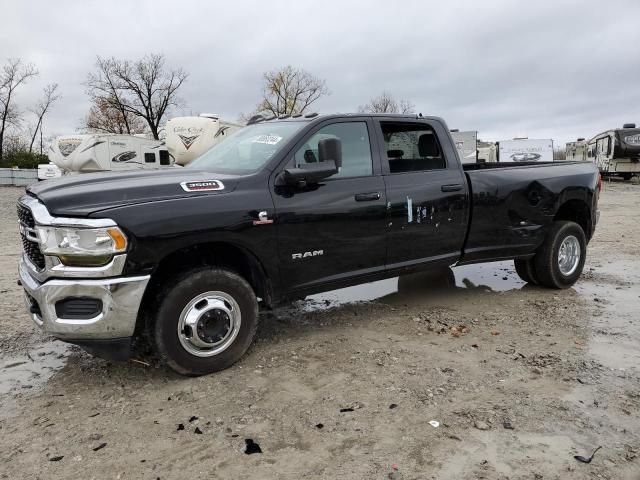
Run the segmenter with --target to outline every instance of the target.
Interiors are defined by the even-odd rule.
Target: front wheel
[[[586,257],[586,239],[584,231],[577,223],[569,221],[556,221],[552,225],[545,241],[534,258],[535,273],[541,285],[551,288],[563,289],[571,287],[581,275]]]
[[[207,374],[227,368],[241,358],[251,344],[257,328],[258,318],[257,300],[252,288],[244,278],[231,271],[215,268],[201,268],[184,273],[174,281],[167,284],[158,297],[159,305],[150,337],[154,339],[155,347],[161,361],[180,374],[194,376]]]

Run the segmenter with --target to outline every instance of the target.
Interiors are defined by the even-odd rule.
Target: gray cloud
[[[262,72],[286,64],[302,67],[327,80],[332,94],[314,105],[320,112],[353,111],[383,90],[412,101],[419,112],[443,116],[452,128],[478,130],[481,138],[497,140],[524,133],[532,137],[550,137],[561,143],[631,121],[640,122],[640,63],[638,59],[640,4],[636,1],[587,2],[581,1],[530,2],[496,1],[452,1],[445,4],[419,1],[388,2],[344,1],[306,2],[280,1],[196,2],[184,1],[110,2],[6,2],[2,7],[3,27],[0,31],[0,64],[7,57],[20,57],[37,64],[42,75],[21,91],[18,99],[23,109],[35,101],[45,83],[58,82],[64,98],[52,112],[44,129],[57,134],[73,132],[90,106],[82,84],[97,55],[136,58],[150,52],[164,52],[170,65],[183,67],[191,75],[181,94],[188,106],[182,113],[215,112],[232,119],[252,109],[259,99]]]

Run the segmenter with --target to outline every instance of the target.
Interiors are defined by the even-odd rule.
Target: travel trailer
[[[570,142],[566,143],[565,153],[565,161],[587,161],[587,143],[585,138],[579,138],[574,142]]]
[[[49,159],[65,173],[81,173],[169,167],[173,166],[174,162],[162,140],[152,140],[142,137],[120,134],[84,134],[76,135],[62,136],[55,139],[50,148]]]
[[[550,139],[531,139],[524,137],[520,137],[512,140],[505,140],[498,142],[498,162],[553,162],[553,141]]]
[[[484,142],[479,140],[477,143],[477,163],[490,163],[497,162],[497,148],[496,143],[492,142]]]
[[[238,124],[221,120],[215,114],[201,114],[197,117],[178,117],[168,120],[165,127],[165,140],[167,148],[175,160],[176,165],[185,165],[228,137],[228,136],[244,126]]]
[[[588,141],[587,148],[587,159],[594,162],[603,176],[612,175],[619,176],[627,180],[631,179],[635,175],[640,175],[640,129],[636,128],[635,124],[632,123],[628,124],[624,124],[622,129],[614,129],[603,132],[595,136]]]
[[[40,181],[49,179],[58,178],[62,175],[62,170],[55,164],[51,162],[45,164],[39,164],[37,171],[38,180]]]
[[[455,129],[450,132],[459,155],[462,164],[477,163],[477,131],[460,131]]]

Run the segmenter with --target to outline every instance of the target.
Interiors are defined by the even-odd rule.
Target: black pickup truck
[[[148,338],[160,359],[182,374],[199,375],[229,367],[245,353],[256,332],[259,305],[265,308],[285,300],[419,270],[453,265],[514,259],[517,272],[525,281],[552,288],[566,288],[575,283],[582,271],[588,243],[596,228],[600,177],[591,162],[461,164],[445,121],[434,116],[356,115],[311,115],[269,119],[257,118],[186,167],[167,170],[76,175],[31,186],[17,204],[24,252],[18,269],[31,317],[45,332],[106,357],[128,357],[133,338]]]

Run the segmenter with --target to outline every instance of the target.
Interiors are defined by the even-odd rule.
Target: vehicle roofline
[[[442,117],[436,116],[423,116],[420,114],[408,114],[386,113],[334,113],[330,114],[321,114],[307,119],[305,116],[297,117],[290,117],[282,119],[275,118],[271,120],[265,120],[256,123],[293,122],[299,121],[310,123],[314,123],[328,120],[348,118],[365,118],[369,117],[374,118],[381,118],[404,119],[413,121],[420,120],[438,121],[444,123],[445,123]]]

